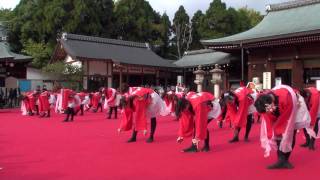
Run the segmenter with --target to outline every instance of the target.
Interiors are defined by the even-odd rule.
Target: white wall
[[[102,75],[107,75],[107,63],[103,61],[89,61],[89,75],[99,74]]]
[[[43,73],[41,70],[29,67],[27,67],[27,74],[26,79],[29,80],[59,80],[59,75],[58,73],[56,74]]]

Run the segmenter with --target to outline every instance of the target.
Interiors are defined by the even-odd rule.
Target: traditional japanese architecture
[[[193,89],[196,89],[194,82],[195,78],[194,71],[199,69],[199,66],[205,72],[205,76],[203,84],[203,91],[213,91],[213,84],[210,82],[212,78],[210,71],[214,68],[217,63],[224,72],[222,79],[223,79],[222,90],[228,89],[233,86],[239,84],[240,80],[241,79],[237,76],[241,73],[241,69],[237,68],[240,64],[240,60],[236,57],[228,53],[221,52],[210,49],[200,49],[202,50],[187,51],[182,58],[174,63],[179,67],[183,68],[184,83],[189,86]]]
[[[58,61],[64,61],[67,63],[71,63],[82,67],[84,72],[83,81],[83,88],[91,90],[104,86],[119,88],[123,82],[131,86],[150,85],[176,85],[177,81],[177,75],[182,74],[182,70],[178,68],[170,61],[163,59],[152,51],[148,43],[142,43],[112,39],[63,33],[59,40],[51,60],[52,63]]]
[[[7,42],[7,34],[5,26],[0,22],[0,87],[15,88],[19,87],[18,86],[18,79],[25,79],[26,77],[26,66],[32,59],[31,57],[19,54],[17,54],[11,51],[8,43]]]
[[[247,31],[234,35],[222,38],[202,41],[203,45],[211,49],[227,52],[241,57],[241,66],[238,67],[242,69],[242,79],[251,80],[255,77],[262,79],[266,82],[270,82],[270,87],[275,84],[275,79],[283,84],[287,84],[299,88],[306,86],[314,85],[316,79],[320,79],[320,0],[298,0],[277,4],[267,6],[267,14],[264,18],[258,25]],[[263,78],[263,73],[266,76]]]

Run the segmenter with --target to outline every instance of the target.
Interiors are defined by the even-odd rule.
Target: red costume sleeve
[[[208,113],[210,110],[207,104],[203,103],[201,103],[196,107],[194,108],[195,114],[195,120],[194,118],[196,131],[195,137],[200,140],[204,140],[206,137],[207,133],[207,129]]]
[[[101,97],[99,93],[94,93],[92,97],[92,108],[97,109],[98,107],[99,102]]]
[[[62,99],[62,106],[63,110],[66,110],[68,106],[68,104],[69,98],[73,91],[69,89],[61,89]]]
[[[146,114],[147,110],[148,100],[147,100],[142,97],[136,97],[133,102],[134,106],[135,116],[134,118],[135,122],[135,128],[138,132],[139,131],[147,130],[147,118]]]
[[[237,109],[235,104],[233,103],[227,103],[226,108],[227,106],[227,110],[225,118],[226,122],[230,122],[234,123],[234,119],[235,119],[237,113]]]
[[[184,110],[181,114],[180,118],[179,119],[179,131],[178,133],[180,137],[191,137],[194,132],[194,122],[193,115],[190,111],[186,110]]]
[[[269,113],[264,113],[260,115],[263,116],[265,120],[266,124],[267,132],[268,139],[271,139],[273,135],[273,125],[276,120],[276,118],[273,114]]]
[[[120,124],[120,130],[123,131],[128,131],[132,129],[133,127],[133,112],[131,108],[127,107],[122,111],[122,114]]]
[[[311,96],[309,104],[309,110],[311,118],[311,126],[315,126],[316,121],[318,113],[319,105],[319,93],[316,88],[313,87],[309,88],[309,89],[311,93]]]
[[[48,99],[49,95],[48,92],[44,92],[40,94],[39,99],[39,111],[41,112],[48,111],[50,107],[49,101]]]
[[[235,91],[238,98],[239,103],[236,116],[235,117],[234,122],[234,126],[237,127],[246,127],[248,111],[248,106],[249,108],[250,103],[248,95],[248,91],[246,87],[242,87],[240,91]]]
[[[35,102],[36,100],[32,93],[28,95],[28,97],[29,103],[28,101],[29,105],[29,109],[32,111],[35,111],[35,105],[36,103]]]
[[[273,127],[275,135],[280,135],[284,133],[293,108],[293,104],[291,96],[289,92],[285,89],[277,89],[279,90],[274,90],[274,92],[278,97],[279,104],[278,104],[280,115],[277,119],[275,123],[274,122]]]

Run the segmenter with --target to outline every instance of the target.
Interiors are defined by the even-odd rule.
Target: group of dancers
[[[116,113],[113,118],[117,119],[118,108],[121,111],[119,133],[125,131],[132,131],[132,135],[128,142],[131,143],[137,141],[137,132],[148,133],[148,123],[150,120],[150,131],[147,143],[153,143],[157,125],[157,117],[171,115],[175,117],[179,124],[177,142],[181,144],[187,137],[191,137],[191,146],[181,151],[184,152],[197,152],[201,151],[205,152],[210,151],[210,137],[208,125],[212,120],[216,120],[221,128],[223,123],[230,125],[234,129],[233,138],[228,142],[233,143],[238,142],[241,129],[245,129],[244,141],[248,142],[252,124],[256,120],[261,121],[261,144],[265,151],[265,157],[269,156],[272,149],[277,150],[278,159],[276,163],[268,166],[268,169],[290,169],[294,167],[289,161],[290,156],[295,145],[296,131],[303,130],[306,142],[300,146],[315,150],[315,140],[319,138],[320,100],[320,93],[317,89],[313,87],[297,90],[285,85],[277,86],[270,90],[258,91],[254,83],[250,82],[245,86],[240,87],[233,91],[228,91],[222,94],[220,98],[216,98],[209,92],[195,92],[182,88],[165,92],[160,92],[155,89],[143,87],[132,87],[126,86],[119,92],[112,88],[100,88],[99,91],[92,93],[81,92],[77,93],[69,89],[62,89],[55,93],[50,93],[45,89],[32,92],[25,94],[22,103],[22,110],[24,115],[30,115],[39,114],[40,117],[50,117],[50,109],[54,106],[55,112],[67,114],[64,122],[73,121],[75,116],[79,113],[83,115],[85,111],[89,111],[96,112],[103,109],[108,109],[107,118],[111,118],[112,112]],[[204,145],[200,148],[200,144]]]
[[[63,122],[71,122],[74,120],[74,116],[79,113],[80,116],[84,115],[84,111],[90,111],[94,113],[99,111],[102,112],[104,108],[109,110],[106,118],[111,119],[112,114],[114,111],[114,118],[117,119],[118,112],[117,108],[120,102],[120,96],[115,89],[111,88],[102,88],[98,91],[89,93],[85,92],[76,92],[70,89],[63,88],[58,90],[54,92],[50,92],[44,87],[41,92],[39,85],[35,91],[23,93],[23,96],[21,104],[21,110],[23,115],[31,115],[29,116],[38,115],[42,118],[45,117],[50,117],[51,109],[54,109],[56,113],[67,114]]]

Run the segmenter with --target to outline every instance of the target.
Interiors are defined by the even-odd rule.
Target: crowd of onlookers
[[[20,105],[20,99],[21,93],[19,88],[1,88],[0,86],[0,108],[12,108],[19,107]]]

